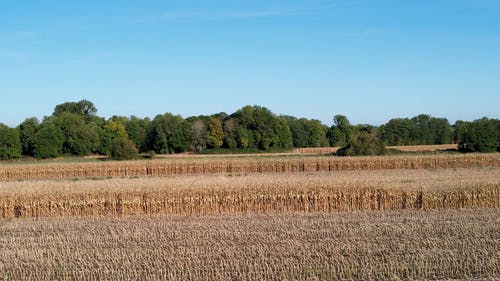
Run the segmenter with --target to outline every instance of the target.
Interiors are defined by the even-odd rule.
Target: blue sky
[[[127,1],[123,0],[93,1],[0,1],[0,94],[2,102],[0,121],[13,127],[32,115],[41,118],[52,113],[54,106],[65,101],[92,100],[97,107],[99,115],[109,117],[114,114],[150,117],[167,112],[188,116],[221,112],[231,113],[245,105],[263,105],[276,113],[318,119],[329,125],[334,114],[344,114],[354,123],[381,124],[394,117],[411,117],[421,113],[447,118],[452,122],[458,119],[471,120],[485,116],[500,119],[500,0],[299,0]]]

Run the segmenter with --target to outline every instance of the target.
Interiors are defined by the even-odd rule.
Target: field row
[[[161,214],[196,215],[258,213],[313,212],[333,212],[375,210],[487,208],[500,208],[500,168],[483,168],[483,169],[399,171],[348,171],[332,173],[318,173],[258,174],[249,176],[219,175],[131,178],[95,180],[7,182],[0,184],[0,218],[8,218],[94,216],[154,215]]]
[[[100,177],[145,176],[184,175],[203,174],[235,174],[258,173],[317,172],[351,170],[413,169],[467,168],[486,167],[500,167],[500,154],[455,154],[453,155],[400,156],[368,157],[337,157],[321,156],[309,157],[262,157],[220,158],[216,159],[204,158],[169,159],[148,161],[106,162],[73,163],[55,164],[46,163],[40,164],[23,164],[0,165],[0,181],[31,180],[81,178]]]
[[[339,213],[335,214],[316,213],[312,214],[292,213],[277,215],[253,215],[190,217],[175,216],[112,218],[72,218],[52,220],[16,220],[1,222],[0,227],[0,280],[234,280],[497,280],[500,275],[500,262],[498,250],[500,246],[500,213],[497,208],[476,210],[400,211]]]

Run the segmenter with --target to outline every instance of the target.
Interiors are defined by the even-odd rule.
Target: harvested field
[[[273,215],[250,215],[194,217],[174,216],[82,219],[72,218],[53,220],[13,220],[0,222],[0,280],[293,280],[498,280],[500,276],[500,212],[496,209],[467,210],[358,212],[333,214],[317,213],[312,214],[296,213]]]
[[[495,154],[467,154],[445,155],[407,156],[355,157],[334,157],[322,156],[299,157],[295,156],[285,157],[261,157],[257,156],[236,158],[194,158],[141,161],[73,163],[56,164],[52,163],[34,164],[0,164],[0,181],[31,180],[60,179],[100,177],[147,176],[242,173],[276,173],[299,172],[333,172],[345,170],[372,170],[395,169],[429,169],[454,168],[500,167],[500,154]]]
[[[299,212],[333,212],[375,210],[436,209],[482,208],[500,208],[500,167],[494,168],[422,170],[341,171],[326,173],[241,174],[207,175],[107,179],[99,178],[85,180],[37,181],[7,182],[0,183],[0,218],[95,216],[153,215],[158,214],[199,215],[222,214]]]
[[[457,150],[459,145],[455,144],[445,144],[443,145],[424,145],[404,146],[388,146],[387,149],[393,149],[405,152],[422,152],[429,151],[450,150]]]

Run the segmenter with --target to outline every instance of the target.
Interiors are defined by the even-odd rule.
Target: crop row
[[[198,159],[171,159],[147,161],[71,163],[58,164],[56,163],[0,165],[0,181],[57,179],[103,177],[184,175],[205,174],[252,173],[277,173],[300,172],[329,172],[347,170],[375,170],[398,169],[430,169],[455,168],[500,167],[500,154],[474,154],[464,155],[458,154],[456,155],[401,156],[340,158],[336,157],[247,157],[236,159],[224,158],[212,159],[208,158]]]

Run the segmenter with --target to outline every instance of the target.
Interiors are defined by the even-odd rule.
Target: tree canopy
[[[41,122],[36,118],[28,118],[15,128],[10,128],[0,123],[0,159],[14,159],[23,155],[44,158],[57,157],[61,155],[78,155],[99,154],[108,155],[121,159],[127,159],[137,151],[144,153],[179,153],[188,151],[201,152],[212,149],[249,150],[272,151],[308,147],[338,146],[343,147],[339,154],[351,155],[383,153],[383,145],[405,145],[458,143],[462,151],[485,152],[500,151],[500,120],[484,118],[470,122],[458,120],[452,127],[447,119],[421,114],[411,118],[394,118],[378,127],[364,124],[352,125],[346,116],[338,114],[333,116],[333,123],[330,127],[315,119],[299,118],[292,116],[278,116],[263,106],[246,106],[231,114],[219,113],[208,116],[194,116],[186,118],[170,113],[159,114],[152,120],[148,118],[117,116],[106,119],[97,115],[97,108],[88,99],[76,102],[66,102],[55,106],[53,114],[44,118]]]

